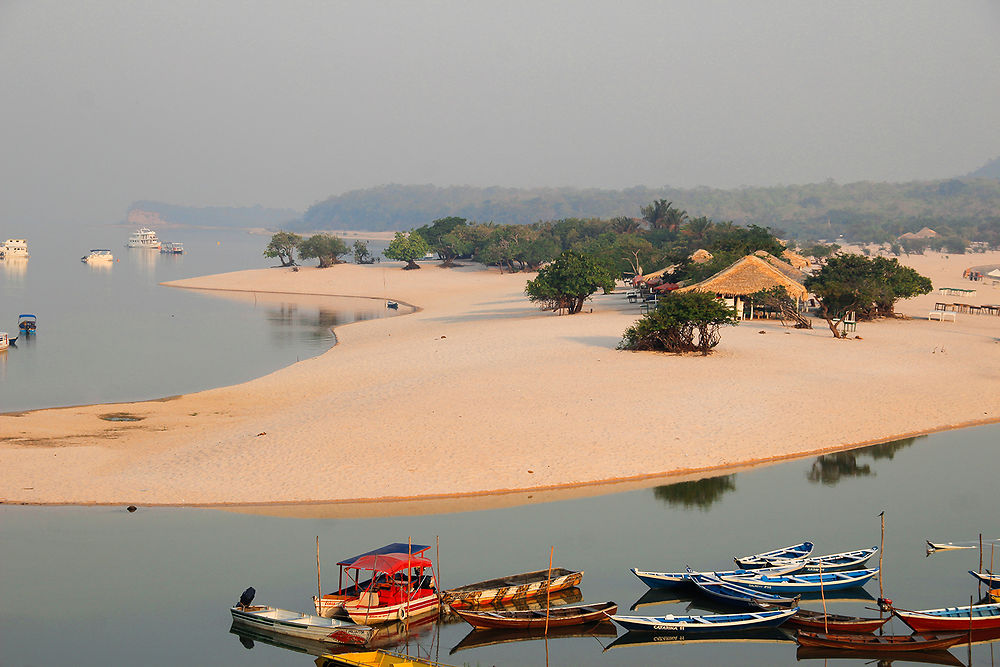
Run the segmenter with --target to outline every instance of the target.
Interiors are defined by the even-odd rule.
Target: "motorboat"
[[[8,239],[2,244],[0,244],[0,258],[25,257],[29,257],[26,239]]]
[[[0,352],[8,349],[10,345],[16,341],[17,337],[10,338],[7,332],[0,331]]]
[[[371,639],[375,628],[340,619],[320,617],[263,605],[252,605],[255,589],[250,587],[242,594],[239,602],[230,609],[233,622],[255,630],[262,630],[294,638],[341,644],[363,645]]]
[[[81,261],[86,263],[109,262],[113,262],[114,258],[112,252],[108,249],[92,249],[89,254],[82,257]]]
[[[184,254],[184,247],[182,242],[163,242],[160,247],[160,252],[164,254]]]
[[[18,317],[18,327],[19,331],[26,335],[35,333],[37,326],[37,316],[33,314],[20,314]]]
[[[161,243],[158,238],[156,232],[147,228],[143,227],[132,234],[125,245],[130,248],[137,248],[160,249]]]

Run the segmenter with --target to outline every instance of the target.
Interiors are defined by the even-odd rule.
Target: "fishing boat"
[[[483,629],[500,628],[510,629],[523,628],[531,629],[568,626],[599,622],[618,612],[618,606],[613,602],[609,601],[604,603],[551,607],[546,609],[518,611],[485,611],[455,610],[460,617],[475,628]]]
[[[738,567],[744,569],[753,569],[771,566],[770,562],[777,559],[790,560],[803,560],[810,556],[815,545],[809,541],[807,541],[802,543],[780,548],[765,552],[748,556],[734,557],[734,560]]]
[[[427,545],[400,543],[393,543],[343,560],[338,563],[340,569],[338,589],[332,593],[322,595],[321,600],[313,596],[316,613],[323,617],[345,616],[344,604],[357,599],[362,593],[366,592],[376,584],[380,585],[389,583],[388,577],[383,573],[377,573],[363,580],[358,581],[363,570],[352,567],[361,561],[375,557],[395,554],[421,556],[431,547]],[[430,587],[431,583],[429,576],[419,583],[423,586]],[[344,574],[349,574],[349,584],[345,587]]]
[[[382,650],[354,652],[322,656],[327,660],[327,664],[348,667],[450,667],[442,663],[435,661],[421,659],[406,655],[394,653]]]
[[[473,608],[521,598],[536,597],[549,591],[553,592],[577,586],[582,582],[584,572],[561,568],[554,568],[550,570],[541,570],[491,579],[443,591],[442,601],[457,609]]]
[[[263,605],[252,605],[255,590],[251,587],[242,594],[239,602],[231,608],[232,622],[254,629],[297,638],[342,644],[364,645],[372,636],[375,630],[371,627],[357,624],[345,620],[320,617]]]
[[[879,568],[839,572],[831,572],[785,575],[733,575],[725,577],[726,581],[750,588],[776,594],[794,594],[832,592],[862,586],[878,574]]]
[[[29,258],[27,243],[25,239],[8,239],[2,244],[0,244],[0,258],[9,259],[18,257]]]
[[[136,248],[159,249],[161,244],[155,231],[142,227],[132,234],[126,243],[126,247],[131,248]]]
[[[113,262],[114,258],[112,252],[108,249],[91,249],[88,255],[82,256],[81,261],[85,263],[92,263]]]
[[[18,328],[20,332],[26,335],[35,333],[37,328],[37,316],[33,314],[20,314],[18,317]]]
[[[867,563],[878,551],[878,546],[816,557],[809,557],[804,560],[794,559],[789,560],[779,558],[767,560],[776,567],[786,563],[800,563],[801,572],[807,573],[816,572],[835,572],[863,568]]]
[[[917,611],[910,611],[894,608],[892,612],[917,633],[943,631],[963,631],[993,629],[1000,629],[1000,604],[985,604]]]
[[[867,618],[825,613],[809,610],[799,609],[797,613],[788,620],[786,624],[810,630],[826,632],[831,631],[836,634],[853,633],[873,633],[885,624],[891,616],[883,618]]]
[[[969,569],[970,574],[981,582],[987,585],[992,589],[1000,588],[1000,575],[992,573],[988,571],[984,572],[977,572]]]
[[[686,616],[670,615],[656,617],[612,615],[611,619],[625,630],[634,631],[680,634],[728,631],[751,630],[769,627],[777,627],[793,615],[797,608],[781,610],[771,610],[734,614],[718,614]]]
[[[321,616],[345,614],[357,623],[368,625],[400,621],[437,613],[440,606],[432,575],[423,573],[433,569],[432,561],[422,555],[430,546],[396,543],[338,563],[354,584],[349,590],[343,588],[336,594],[318,599],[314,596],[314,605]],[[367,575],[368,579],[362,583],[361,578]]]
[[[895,635],[830,634],[799,631],[795,637],[801,646],[872,651],[926,651],[946,649],[963,641],[965,637],[964,633]]]
[[[704,594],[713,599],[732,605],[754,609],[766,609],[797,607],[798,598],[781,596],[750,588],[720,579],[712,575],[692,573],[691,582]]]
[[[161,254],[184,254],[184,247],[182,242],[162,242],[160,249]]]
[[[751,575],[757,573],[764,573],[772,575],[779,575],[795,573],[801,570],[801,562],[795,561],[778,566],[749,570],[744,569],[724,571],[680,572],[659,572],[641,571],[634,568],[630,569],[632,573],[651,589],[658,589],[693,586],[690,580],[691,574],[702,574],[715,576],[721,578],[727,576]]]

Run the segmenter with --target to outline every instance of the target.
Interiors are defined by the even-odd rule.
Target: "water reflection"
[[[141,268],[144,273],[151,276],[155,274],[157,263],[160,257],[159,251],[147,248],[132,248],[127,250],[129,257],[134,259],[135,263]]]
[[[654,497],[665,502],[669,505],[682,507],[686,509],[697,508],[703,510],[707,510],[726,493],[736,489],[734,473],[729,475],[721,476],[692,481],[654,487],[653,491]]]
[[[617,634],[616,626],[610,621],[603,621],[598,623],[579,626],[566,626],[549,628],[547,637],[544,630],[530,629],[473,629],[450,650],[448,654],[454,654],[459,651],[463,650],[509,643],[566,638],[614,638]]]
[[[831,486],[836,485],[843,477],[862,477],[874,475],[870,464],[859,462],[859,458],[870,457],[874,460],[892,459],[897,451],[911,445],[918,439],[927,436],[917,436],[879,444],[855,450],[851,450],[817,457],[806,476],[810,482]]]
[[[15,281],[20,282],[26,274],[29,260],[25,257],[9,257],[4,259],[0,260],[0,265],[6,278]]]

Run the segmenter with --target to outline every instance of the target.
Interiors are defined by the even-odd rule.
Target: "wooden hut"
[[[766,259],[757,255],[748,255],[714,275],[698,283],[677,289],[677,292],[699,291],[713,293],[725,301],[742,320],[748,296],[759,291],[779,286],[784,287],[791,297],[800,302],[808,297],[808,292],[800,280],[796,280],[777,267],[775,263],[785,264],[790,269],[801,276],[800,272],[776,258]],[[753,316],[753,311],[750,307],[748,315]]]

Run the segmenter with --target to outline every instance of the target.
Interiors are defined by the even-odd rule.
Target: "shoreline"
[[[365,267],[341,265],[330,269],[246,271],[177,281],[169,285],[190,289],[392,299],[417,309],[408,315],[335,327],[336,346],[318,356],[240,385],[148,401],[0,414],[0,425],[28,426],[15,436],[0,437],[0,500],[3,504],[183,506],[229,508],[426,503],[572,491],[633,484],[649,486],[865,446],[916,435],[998,422],[996,404],[983,398],[992,378],[982,348],[954,356],[954,346],[996,344],[998,318],[965,315],[958,325],[916,321],[863,323],[859,328],[866,342],[836,341],[821,329],[786,331],[772,321],[748,322],[724,331],[718,352],[704,360],[613,351],[626,324],[639,317],[620,294],[596,296],[590,314],[560,317],[539,311],[520,294],[527,276],[472,268],[402,272],[397,266]],[[781,391],[759,391],[743,376],[757,372],[766,381],[788,381],[790,368],[772,368],[756,359],[766,352],[770,361],[821,366],[816,371],[844,369],[849,362],[862,375],[908,388],[916,401],[895,402],[914,418],[897,422],[918,426],[890,431],[883,414],[859,428],[809,432],[800,428],[782,442],[749,432],[766,427],[752,412],[780,407],[802,394],[803,410],[831,410],[830,419],[863,420],[882,391],[849,402],[835,389],[816,401],[813,392],[827,390],[825,383],[800,378]],[[666,366],[692,389],[707,389],[745,403],[723,411],[732,423],[705,429],[714,409],[687,402],[682,420],[654,399],[648,417],[668,421],[687,437],[672,445],[639,443],[625,451],[627,461],[606,454],[613,437],[655,440],[659,433],[622,419],[617,411],[643,402],[620,394],[640,385],[654,398],[683,403],[685,396],[641,381],[659,377]],[[360,424],[345,437],[314,434],[339,425],[337,417],[316,417],[313,409],[345,407],[322,395],[328,389],[351,398],[360,418],[383,421],[409,400],[425,411],[443,410],[448,418],[419,419],[416,436],[387,424]],[[366,476],[394,453],[428,460],[387,483],[365,484]],[[461,447],[441,442],[434,428],[494,403],[469,433],[462,430]],[[248,442],[276,432],[262,426],[280,416],[291,417],[287,435],[254,462],[246,462]],[[562,392],[572,401],[593,400],[588,383],[606,404],[607,418],[592,424],[597,406],[585,404],[554,411],[538,402]],[[142,422],[92,425],[93,413],[114,411],[114,405],[147,412]],[[508,428],[531,431],[533,441],[497,455]],[[342,382],[325,380],[313,393],[301,385],[339,368],[351,376]],[[938,297],[932,294],[899,304],[913,318]],[[932,275],[935,286],[960,283],[963,256],[955,256],[945,283]],[[952,366],[930,366],[921,353],[931,343]],[[326,457],[345,455],[341,440],[363,460],[331,466]],[[788,335],[776,353],[756,331]],[[365,370],[389,373],[400,364],[399,388]],[[600,356],[610,353],[626,372],[599,366]],[[204,424],[187,410],[219,407]],[[943,393],[920,393],[920,382],[942,382]],[[987,301],[1000,302],[1000,290],[977,284]],[[68,455],[72,471],[44,456]],[[458,388],[432,383],[435,372],[450,379]],[[915,375],[908,373],[908,356],[923,365]],[[595,461],[567,466],[566,455]],[[212,478],[203,479],[197,464],[207,462]],[[920,333],[920,348],[901,342]],[[546,423],[567,435],[552,440]],[[39,490],[38,475],[54,478]],[[266,399],[276,388],[291,395]],[[247,433],[248,422],[262,424],[259,431]],[[451,350],[443,355],[438,348],[446,339]],[[938,413],[920,419],[921,407]],[[569,344],[580,357],[561,352]],[[957,409],[941,412],[942,400]],[[692,450],[715,444],[708,454]],[[258,486],[247,494],[247,478]],[[737,439],[731,448],[715,443]],[[878,345],[875,356],[862,349]],[[413,359],[397,364],[394,355]],[[961,374],[981,376],[964,382]]]

